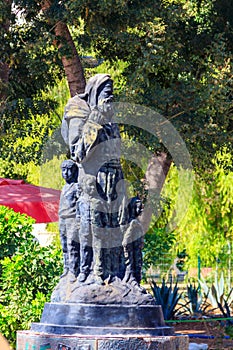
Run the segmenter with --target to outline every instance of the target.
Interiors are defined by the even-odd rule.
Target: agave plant
[[[157,285],[155,281],[151,280],[151,289],[153,293],[155,300],[158,305],[161,305],[165,321],[166,320],[168,320],[173,319],[177,311],[177,306],[180,299],[183,293],[179,293],[179,288],[176,282],[174,286],[172,286],[172,280],[168,286],[166,283],[164,278],[161,286]]]
[[[233,287],[226,295],[225,293],[224,280],[224,276],[222,272],[219,281],[218,279],[218,275],[216,271],[215,277],[215,281],[210,288],[209,288],[207,284],[204,280],[200,280],[200,284],[205,296],[207,297],[213,307],[220,310],[222,314],[225,318],[230,318],[231,316],[231,306],[233,302]],[[233,323],[233,319],[232,321],[227,323]]]
[[[205,295],[203,299],[203,297],[200,293],[200,286],[196,287],[195,284],[193,285],[190,283],[187,287],[187,292],[184,298],[185,302],[186,303],[181,304],[182,306],[183,314],[188,314],[195,317],[195,316],[206,315],[207,313],[207,309],[208,309],[210,305],[207,301],[207,297]]]

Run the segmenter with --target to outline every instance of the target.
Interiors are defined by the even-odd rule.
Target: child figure
[[[79,272],[80,256],[79,231],[79,224],[76,217],[76,204],[79,196],[78,185],[77,181],[79,172],[77,164],[71,160],[64,160],[61,165],[62,175],[66,182],[66,183],[63,187],[61,194],[59,208],[59,225],[60,239],[63,252],[64,268],[63,275],[62,273],[61,278],[65,276],[69,273],[70,275],[70,282],[72,283],[76,281],[76,278]]]
[[[123,281],[127,283],[140,284],[141,279],[142,259],[142,254],[143,238],[144,234],[142,226],[138,218],[142,211],[142,205],[141,200],[137,197],[133,197],[130,201],[128,206],[129,218],[129,223],[124,235],[123,241],[122,243],[124,252],[125,264],[126,269],[125,274]]]
[[[82,193],[77,202],[77,212],[80,222],[79,238],[80,244],[80,273],[78,277],[78,282],[84,282],[90,273],[93,261],[94,259],[94,275],[95,283],[102,285],[104,284],[103,279],[103,262],[102,245],[103,227],[105,227],[107,220],[107,214],[104,210],[104,205],[102,200],[98,198],[98,195],[96,189],[96,177],[91,175],[86,175],[81,184],[82,189]]]

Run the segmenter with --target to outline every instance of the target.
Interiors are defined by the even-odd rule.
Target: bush
[[[32,224],[36,221],[26,215],[14,212],[13,210],[8,208],[4,206],[0,206],[0,244],[1,248],[0,253],[0,261],[5,257],[11,257],[21,246],[34,240],[34,238],[31,234],[32,228]]]
[[[12,210],[5,207],[0,207],[0,233],[1,255],[0,264],[1,268],[0,281],[0,328],[2,333],[8,340],[13,345],[16,339],[16,331],[22,329],[29,329],[31,322],[39,321],[45,302],[49,301],[51,293],[57,282],[62,269],[62,255],[60,249],[57,249],[52,246],[42,248],[31,233],[33,220],[29,217],[16,213]]]
[[[143,250],[143,265],[144,271],[148,271],[151,266],[158,266],[158,262],[161,258],[162,255],[168,254],[170,250],[175,242],[175,236],[173,232],[166,228],[160,228],[152,226],[145,235],[144,245]],[[170,253],[169,260],[169,266],[172,262],[173,258]]]

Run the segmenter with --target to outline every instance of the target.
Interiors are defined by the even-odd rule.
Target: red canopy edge
[[[25,184],[25,181],[23,180],[16,180],[4,178],[0,178],[0,186],[5,185],[14,185]]]
[[[14,180],[4,179],[0,178],[0,205],[6,206],[13,209],[14,211],[22,214],[26,214],[32,217],[36,220],[36,223],[41,223],[56,222],[59,220],[58,213],[59,206],[60,196],[61,191],[49,188],[42,187],[29,184],[26,183],[22,180]]]

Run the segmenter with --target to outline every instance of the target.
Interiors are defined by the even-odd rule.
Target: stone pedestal
[[[98,305],[90,304],[68,303],[46,303],[43,312],[40,323],[33,323],[30,330],[37,332],[57,334],[65,334],[70,335],[74,334],[85,335],[127,335],[132,336],[137,335],[144,336],[157,336],[172,335],[172,328],[165,325],[163,316],[161,306],[157,305],[141,305],[137,306],[133,305]]]
[[[102,305],[71,303],[46,303],[43,312],[40,323],[33,323],[30,331],[19,331],[17,334],[17,350],[108,350],[133,350],[137,349],[142,350],[188,350],[189,341],[187,336],[173,336],[173,328],[166,326],[160,305]]]
[[[133,336],[95,336],[61,335],[38,333],[31,331],[18,331],[17,336],[17,350],[137,350],[188,350],[189,344],[188,336],[171,336],[149,337],[137,335]]]

